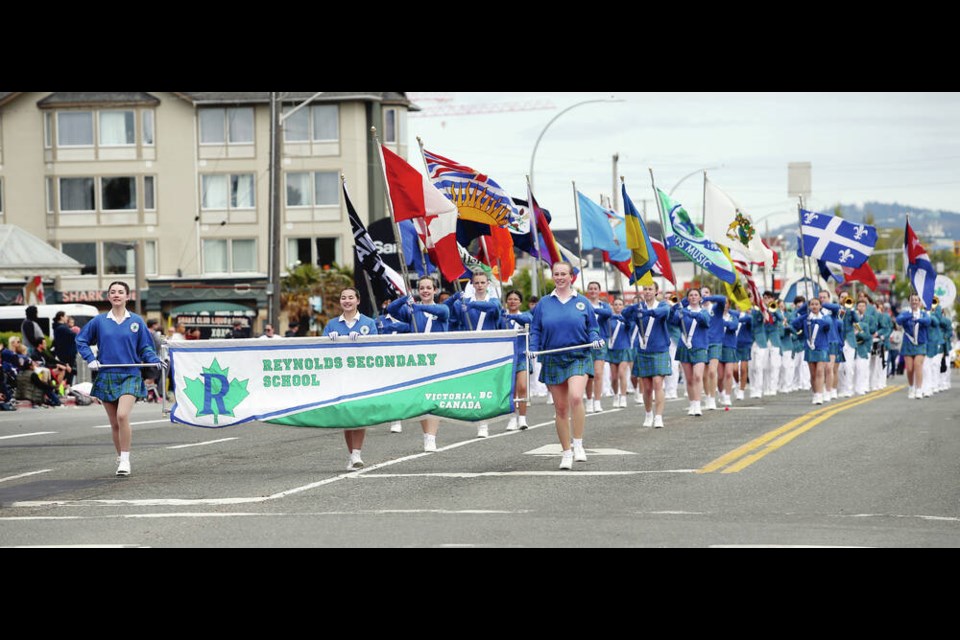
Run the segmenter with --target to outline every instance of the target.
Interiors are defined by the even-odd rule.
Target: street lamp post
[[[612,98],[608,99],[598,99],[588,100],[573,104],[556,114],[545,126],[539,135],[536,141],[531,155],[530,170],[530,185],[532,190],[534,183],[534,165],[536,153],[541,140],[548,129],[560,116],[577,107],[587,104],[605,102],[623,102],[623,99],[617,99]]]
[[[699,173],[711,170],[722,168],[723,165],[719,165],[717,166],[707,167],[698,169],[684,176],[672,187],[668,193],[669,196],[672,196],[673,192],[686,180],[691,177]]]

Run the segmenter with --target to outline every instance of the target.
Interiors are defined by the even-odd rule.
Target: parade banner
[[[168,343],[175,386],[175,402],[171,410],[171,421],[199,427],[218,428],[254,421],[318,428],[355,428],[430,415],[464,421],[482,421],[513,412],[514,377],[513,366],[516,330],[358,336],[356,341],[342,335],[335,342],[328,337],[179,341]]]

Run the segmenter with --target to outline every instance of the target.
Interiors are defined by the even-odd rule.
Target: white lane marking
[[[408,515],[427,514],[450,515],[511,515],[532,513],[532,510],[458,510],[436,509],[411,509],[407,510],[391,509],[382,510],[336,511],[301,513],[254,513],[250,512],[210,513],[179,512],[165,513],[88,516],[42,516],[0,517],[0,522],[10,522],[48,520],[89,520],[175,518],[271,517],[293,517],[300,518],[304,516],[334,516],[338,517],[354,515]]]
[[[64,544],[60,545],[23,545],[5,546],[0,548],[16,548],[25,549],[34,548],[39,549],[62,548],[152,548],[144,545],[134,544]]]
[[[165,448],[169,449],[177,449],[190,447],[201,446],[229,441],[238,439],[238,437],[229,437],[216,440],[194,443],[179,445],[171,446]]]
[[[560,456],[563,450],[559,444],[549,444],[523,453],[527,455],[548,456]],[[593,449],[585,447],[585,451],[594,455],[638,455],[634,452],[612,448],[599,448]]]
[[[40,470],[2,478],[0,478],[0,483],[21,478],[52,471],[52,469],[44,469]]]
[[[703,512],[693,512],[674,510],[664,510],[662,511],[656,511],[648,512],[649,514],[658,515],[707,515]],[[642,511],[637,513],[643,513]]]
[[[133,422],[130,423],[131,426],[147,424],[161,423],[164,422],[170,423],[171,421],[168,419],[161,419],[159,420],[152,420]],[[110,424],[105,425],[98,425],[91,427],[97,429],[111,428]]]
[[[875,548],[855,545],[800,545],[778,544],[720,544],[716,545],[708,545],[708,548]]]
[[[18,434],[4,436],[0,436],[0,440],[5,439],[10,439],[15,438],[32,436],[41,435],[55,434],[59,432],[45,431],[40,432],[34,432]]]
[[[560,476],[564,477],[579,476],[617,476],[668,473],[696,473],[697,469],[681,469],[679,470],[595,471],[565,471],[561,470],[551,471],[520,471],[498,472],[449,472],[394,474],[370,474],[358,477],[362,479],[377,478],[435,477],[440,478],[469,478],[492,477],[527,476]]]

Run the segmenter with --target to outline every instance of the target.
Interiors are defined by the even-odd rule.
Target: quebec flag
[[[876,228],[869,225],[854,223],[833,215],[809,211],[800,209],[802,242],[798,249],[798,256],[815,258],[825,262],[837,264],[843,267],[856,268],[861,266],[871,255],[877,242],[878,236]]]

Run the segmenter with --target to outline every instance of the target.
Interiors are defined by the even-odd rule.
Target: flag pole
[[[539,254],[540,252],[539,239],[536,226],[537,222],[537,216],[534,207],[532,190],[530,184],[530,176],[526,175],[528,209],[533,240],[533,249],[537,252],[538,256],[532,256],[534,263],[534,267],[532,273],[532,280],[531,295],[539,295],[539,278],[541,269]]]
[[[798,196],[798,211],[799,247],[805,282],[804,290],[805,290],[807,301],[812,297],[812,287],[808,272],[808,268],[807,257],[805,253],[803,244],[802,215],[803,203],[802,196]]]
[[[580,266],[586,269],[582,255],[582,239],[580,223],[580,216],[575,181],[571,181],[573,189],[573,197],[575,208],[575,218],[577,229],[577,239],[578,257],[580,262]],[[586,286],[583,282],[583,278],[581,278],[581,290],[586,293]],[[585,277],[585,272],[581,269],[581,275]]]
[[[405,285],[409,288],[410,282],[401,240],[402,237],[396,220],[390,192],[389,180],[387,178],[385,163],[382,148],[377,135],[375,126],[372,126],[370,131],[376,146],[381,165],[381,172],[384,182],[387,202],[392,222],[391,228],[394,234],[394,238],[400,258],[400,263]],[[411,309],[411,318],[415,333],[420,333],[414,314]]]
[[[658,192],[655,185],[652,168],[648,168],[651,179],[651,183],[654,193],[654,198],[657,205],[661,234],[661,239],[668,256],[670,250],[665,237],[665,218]],[[696,264],[694,261],[694,275],[696,272]],[[673,282],[675,292],[677,289],[677,285]],[[623,181],[623,177],[621,175],[621,181]],[[674,273],[674,277],[676,277],[676,273]]]

